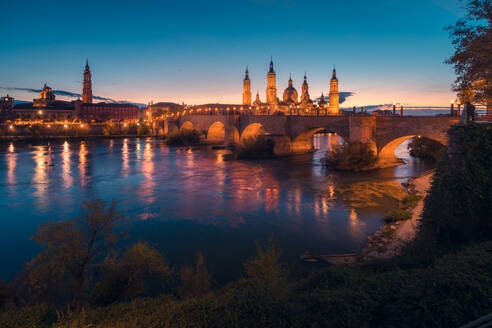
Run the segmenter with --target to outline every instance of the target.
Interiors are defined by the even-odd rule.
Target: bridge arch
[[[256,138],[261,135],[265,135],[265,131],[263,125],[259,123],[251,123],[242,131],[240,139],[240,143],[248,139]]]
[[[328,128],[319,127],[317,128],[313,128],[303,132],[296,136],[292,142],[292,151],[295,153],[303,153],[311,151],[314,149],[313,138],[315,134],[324,131],[331,133],[335,133],[340,136],[344,139],[347,139],[343,135],[339,133]]]
[[[182,123],[180,128],[181,132],[183,130],[193,130],[194,128],[194,124],[190,121],[186,121]]]
[[[410,135],[402,136],[394,139],[382,146],[378,154],[378,161],[380,165],[384,165],[396,163],[399,161],[395,154],[396,149],[400,144],[409,139],[417,137],[422,137],[419,135],[412,134]],[[442,144],[443,144],[443,141],[438,139],[426,136],[422,136],[426,138],[431,139]]]
[[[212,142],[223,142],[225,139],[225,127],[223,123],[221,122],[215,122],[208,128],[207,133],[207,141]]]

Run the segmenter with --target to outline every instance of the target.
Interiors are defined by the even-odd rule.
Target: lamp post
[[[297,105],[297,114],[299,117],[299,113],[300,107],[301,106]]]
[[[400,107],[401,105],[400,110],[400,116],[404,117],[403,116],[403,110],[404,106],[403,108],[403,103],[400,103]]]
[[[454,116],[454,100],[451,100],[450,103],[451,104],[450,111],[450,115],[453,116]]]
[[[356,104],[354,104],[353,108],[353,112],[355,115],[356,111]]]
[[[457,116],[460,117],[461,113],[460,114],[461,110],[460,112],[461,108],[461,103],[459,99],[457,102]]]
[[[396,114],[396,102],[393,102],[393,116],[397,115]]]
[[[365,113],[364,112],[364,104],[361,104],[361,114]]]
[[[289,115],[292,116],[292,105],[289,105]]]

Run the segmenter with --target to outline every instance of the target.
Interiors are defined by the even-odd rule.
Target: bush
[[[196,130],[188,130],[184,129],[170,135],[167,140],[167,144],[173,146],[186,146],[200,143],[200,133]]]
[[[415,208],[420,200],[422,199],[422,196],[420,195],[412,194],[404,197],[401,202],[402,202],[402,207],[404,210],[411,209]]]
[[[274,144],[272,140],[267,138],[263,136],[259,136],[252,138],[248,138],[242,141],[238,148],[238,159],[254,159],[269,158],[273,157]]]
[[[436,170],[431,188],[425,201],[421,229],[421,237],[429,240],[448,245],[457,245],[464,242],[492,238],[492,171],[491,167],[492,151],[492,125],[471,123],[464,125],[456,125],[449,130],[449,144]]]
[[[422,137],[417,137],[412,140],[408,145],[410,155],[415,157],[437,161],[440,157],[444,148],[442,144],[434,140],[428,138]]]
[[[377,160],[377,156],[376,155],[368,143],[363,143],[359,141],[352,141],[348,142],[344,141],[344,143],[335,147],[324,160],[326,165],[334,169],[352,171],[359,171],[369,169],[373,167]]]
[[[412,216],[412,212],[402,209],[395,209],[386,214],[383,220],[388,223],[393,222],[402,221],[410,219]]]

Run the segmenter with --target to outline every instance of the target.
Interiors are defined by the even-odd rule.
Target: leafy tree
[[[437,168],[431,188],[425,202],[421,228],[422,236],[445,245],[457,245],[463,242],[469,242],[477,239],[492,238],[492,172],[491,168],[492,150],[492,126],[477,124],[467,124],[453,126],[449,132],[449,145]]]
[[[199,131],[195,130],[190,130],[184,129],[170,135],[168,139],[167,140],[167,144],[173,146],[184,146],[196,144],[200,143],[200,135]]]
[[[182,284],[179,290],[180,294],[186,297],[191,296],[197,296],[205,294],[210,288],[211,282],[211,277],[206,268],[203,256],[204,255],[200,252],[197,259],[196,269],[193,269],[193,267],[188,265],[182,267],[181,272],[181,280]]]
[[[473,101],[484,104],[491,104],[492,98],[492,2],[489,0],[468,0],[466,4],[467,13],[465,17],[457,21],[455,25],[447,27],[450,32],[452,42],[455,47],[455,52],[453,56],[445,62],[454,65],[455,72],[457,76],[454,86],[454,90],[458,92],[463,101]]]
[[[408,145],[409,152],[411,156],[437,161],[441,155],[442,151],[444,150],[444,146],[440,143],[434,140],[428,138],[422,137],[417,137],[412,140]]]
[[[105,259],[102,269],[103,276],[100,282],[96,284],[92,297],[92,302],[98,304],[108,304],[120,300],[148,294],[149,290],[149,284],[153,282],[163,285],[165,281],[169,276],[171,271],[164,259],[163,255],[156,249],[143,242],[139,242],[127,248],[125,252],[120,256],[116,253],[112,254]]]
[[[343,145],[337,145],[328,155],[325,159],[325,164],[330,167],[340,170],[358,171],[371,168],[377,162],[377,156],[371,148],[369,144],[358,141],[344,141]]]
[[[37,234],[32,238],[42,246],[43,250],[39,255],[26,264],[25,268],[24,283],[28,287],[30,296],[37,298],[55,300],[66,298],[71,300],[70,304],[72,308],[77,305],[84,289],[92,276],[94,267],[102,261],[108,252],[118,240],[119,235],[115,230],[124,218],[116,209],[116,205],[114,201],[106,209],[106,204],[101,198],[83,203],[83,215],[63,222],[49,222],[40,226]]]
[[[264,247],[257,243],[257,255],[249,260],[244,264],[248,278],[261,282],[265,282],[269,284],[274,285],[281,283],[286,277],[286,270],[283,265],[279,262],[281,253],[278,242],[274,236],[272,236]]]
[[[250,159],[269,158],[273,156],[274,146],[275,146],[273,141],[263,136],[258,136],[245,139],[239,144],[238,149],[238,159]]]

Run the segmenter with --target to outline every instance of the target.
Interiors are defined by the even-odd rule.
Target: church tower
[[[273,62],[272,58],[271,58],[269,71],[267,75],[267,79],[266,98],[266,102],[271,105],[276,105],[278,102],[277,96],[276,81],[276,74],[274,70]]]
[[[247,66],[246,68],[244,81],[243,79],[243,105],[245,105],[250,106],[251,104],[252,97],[251,92],[249,75],[248,68]]]
[[[83,87],[82,98],[82,102],[85,103],[92,103],[92,91],[91,74],[90,69],[88,64],[88,60],[87,59],[84,72]]]
[[[308,86],[306,74],[304,76],[304,80],[302,86],[302,92],[301,99],[301,103],[306,104],[310,102],[311,102],[309,92],[309,88]]]
[[[329,104],[329,114],[332,115],[338,115],[339,113],[339,99],[338,84],[338,80],[336,76],[336,70],[334,67],[333,72],[333,74],[330,83]]]

